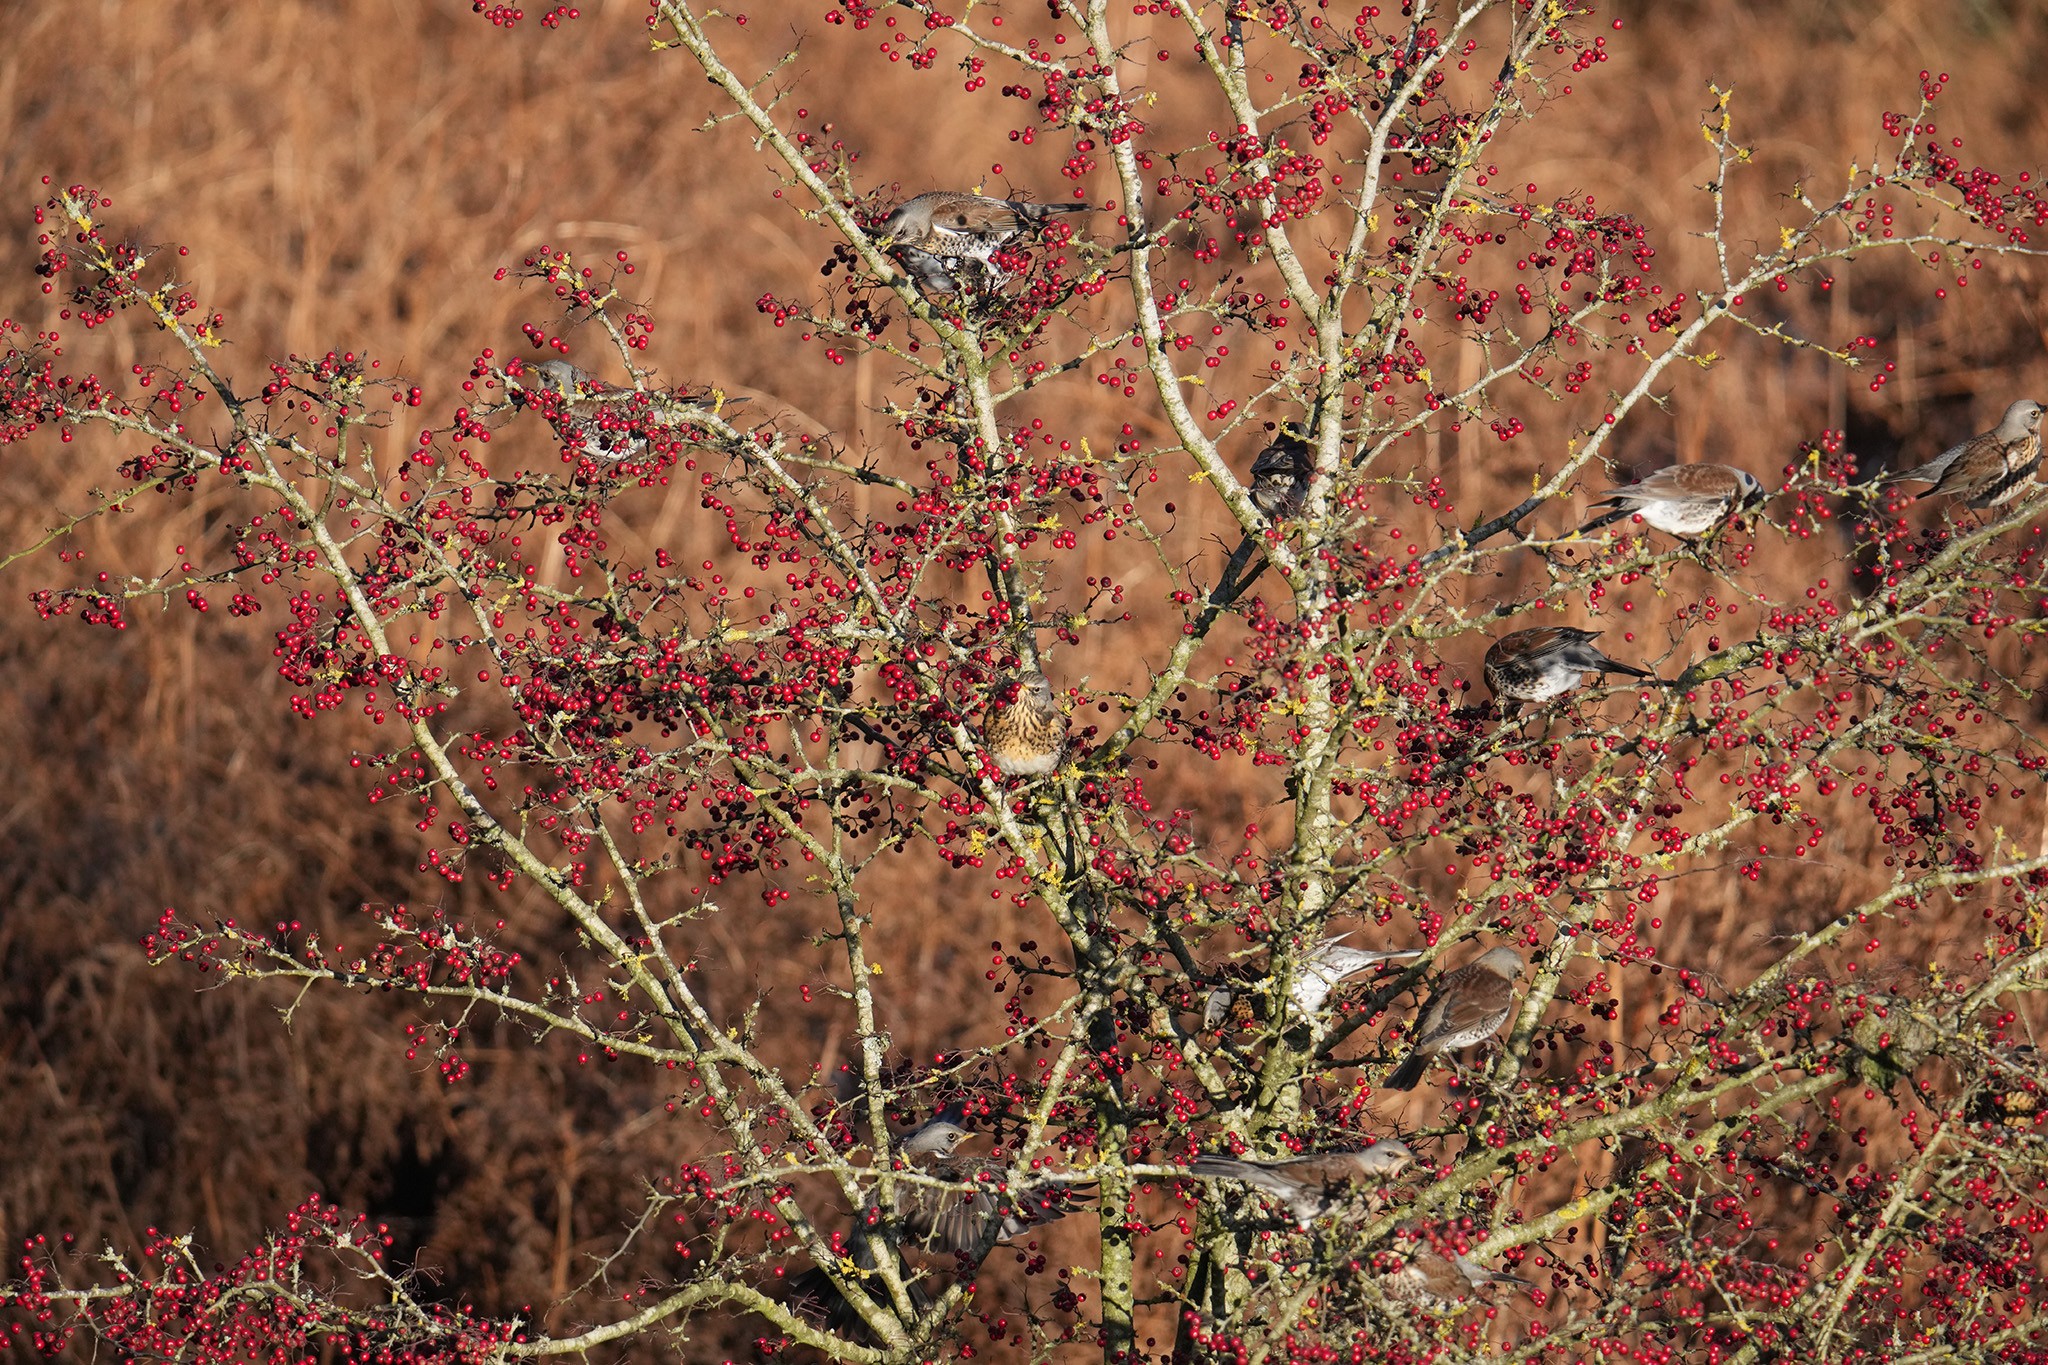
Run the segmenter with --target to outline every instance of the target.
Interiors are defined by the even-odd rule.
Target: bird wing
[[[2004,466],[1982,479],[1970,481],[1968,488],[1953,489],[1957,494],[1969,492],[1969,506],[1980,509],[2000,505],[2015,495],[2015,491],[2033,477],[2041,462],[2040,454],[2037,449],[2030,458],[2016,463],[2009,457]],[[1938,486],[1929,493],[1944,492],[1944,487]]]
[[[1090,206],[1084,203],[1034,203],[1014,200],[1008,202],[1011,208],[1024,219],[1034,224],[1042,224],[1054,215],[1087,211]]]
[[[2004,443],[1980,436],[1964,446],[1941,472],[1933,487],[1917,496],[1923,498],[1933,496],[1973,496],[2005,480],[2009,472],[2008,452]]]
[[[935,1178],[975,1186],[971,1189],[945,1188],[906,1181],[898,1184],[897,1210],[911,1236],[930,1249],[963,1256],[979,1264],[997,1244],[1032,1228],[1061,1218],[1086,1204],[1093,1181],[1060,1176],[1010,1189],[1008,1168],[986,1161],[936,1162],[930,1172]]]
[[[1296,1172],[1303,1158],[1268,1164],[1221,1156],[1203,1156],[1190,1166],[1190,1172],[1198,1176],[1239,1180],[1262,1191],[1286,1208],[1298,1224],[1305,1227],[1322,1212],[1326,1204],[1322,1183],[1311,1176],[1299,1176]]]
[[[992,1192],[984,1188],[965,1190],[902,1180],[897,1183],[896,1208],[910,1236],[928,1249],[966,1256],[978,1263],[994,1245],[999,1213]],[[928,1174],[939,1180],[972,1182],[980,1171],[963,1163],[941,1162],[932,1164]]]
[[[937,230],[978,237],[1002,237],[1014,233],[1020,225],[1019,215],[1007,201],[962,194],[951,197],[934,206],[930,214],[930,221]]]
[[[914,282],[932,294],[949,295],[959,292],[959,281],[947,268],[944,261],[937,255],[914,246],[899,246],[895,249],[898,259]]]
[[[1294,1163],[1288,1162],[1274,1165],[1219,1155],[1198,1157],[1190,1167],[1190,1172],[1197,1176],[1239,1180],[1277,1195],[1288,1196],[1297,1192],[1298,1184],[1281,1172]]]
[[[1691,466],[1671,465],[1657,469],[1633,484],[1617,486],[1609,489],[1600,501],[1605,505],[1635,506],[1645,502],[1670,500],[1693,496],[1685,487],[1682,471]]]
[[[1512,985],[1489,972],[1476,972],[1456,983],[1455,988],[1441,991],[1417,1033],[1417,1046],[1499,1027],[1512,1000]]]
[[[1445,1033],[1445,1023],[1459,984],[1454,975],[1440,983],[1418,1019],[1412,1036],[1418,1048],[1427,1040],[1431,1040]]]
[[[1352,1184],[1360,1174],[1354,1152],[1346,1151],[1305,1155],[1286,1163],[1287,1170],[1297,1181],[1329,1189]]]
[[[1310,452],[1306,443],[1292,436],[1283,436],[1262,449],[1255,458],[1251,468],[1252,475],[1295,476],[1301,472]]]
[[[1029,1185],[1002,1203],[997,1241],[1006,1241],[1032,1228],[1056,1221],[1090,1204],[1096,1181],[1068,1176],[1058,1176]]]

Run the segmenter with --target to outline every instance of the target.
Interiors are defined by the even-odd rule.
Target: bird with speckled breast
[[[1949,449],[1918,467],[1888,476],[1881,485],[1886,488],[1905,481],[1931,482],[1933,486],[1917,495],[1915,501],[1937,495],[1959,501],[1976,510],[1999,506],[2018,496],[2031,482],[2042,461],[2041,423],[2045,407],[2035,400],[2023,399],[2011,403],[1997,426]]]
[[[1586,673],[1617,673],[1636,678],[1651,678],[1650,672],[1610,658],[1592,643],[1600,633],[1571,627],[1540,627],[1513,632],[1492,644],[1483,658],[1483,671],[1487,685],[1507,713],[1524,703],[1544,703],[1580,686]]]
[[[1509,947],[1496,947],[1472,962],[1451,971],[1437,981],[1429,1001],[1418,1017],[1409,1054],[1385,1083],[1387,1090],[1411,1090],[1422,1078],[1433,1058],[1446,1053],[1453,1053],[1491,1038],[1508,1019],[1516,997],[1516,982],[1525,964],[1521,956]]]
[[[1595,503],[1613,509],[1593,518],[1579,528],[1582,535],[1628,517],[1639,517],[1644,524],[1672,535],[1689,538],[1699,536],[1764,500],[1768,496],[1761,482],[1744,470],[1716,463],[1673,464],[1654,472],[1634,484],[1611,488]]]
[[[1067,724],[1058,707],[1050,682],[1041,671],[1030,670],[1017,677],[1011,697],[990,707],[984,721],[984,744],[1000,772],[1014,776],[1037,776],[1056,771],[1067,747]]]
[[[920,282],[932,292],[949,293],[958,287],[954,272],[962,261],[976,261],[992,288],[1001,286],[1007,276],[991,261],[994,253],[1029,228],[1041,227],[1056,215],[1086,211],[1088,204],[1041,204],[955,191],[932,191],[914,197],[890,212],[878,232]]]
[[[1414,1245],[1403,1249],[1404,1265],[1377,1278],[1383,1293],[1392,1302],[1444,1314],[1456,1313],[1470,1300],[1486,1297],[1495,1286],[1508,1286],[1524,1290],[1535,1288],[1531,1281],[1481,1266],[1454,1249],[1448,1252],[1438,1247],[1426,1232],[1410,1224],[1397,1230],[1400,1237]]]

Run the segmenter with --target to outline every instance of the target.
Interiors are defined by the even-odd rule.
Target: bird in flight
[[[1190,1166],[1190,1174],[1198,1178],[1240,1180],[1274,1197],[1305,1231],[1315,1219],[1335,1208],[1356,1186],[1389,1182],[1414,1161],[1414,1153],[1398,1139],[1382,1139],[1363,1149],[1307,1154],[1271,1161],[1216,1155],[1199,1156]]]
[[[957,1150],[972,1134],[942,1116],[929,1121],[898,1144],[908,1168],[948,1184],[903,1180],[895,1182],[895,1210],[911,1239],[928,1250],[955,1255],[978,1265],[999,1242],[1007,1241],[1029,1229],[1056,1220],[1082,1206],[1096,1182],[1068,1175],[1016,1177],[1000,1162],[958,1154]]]

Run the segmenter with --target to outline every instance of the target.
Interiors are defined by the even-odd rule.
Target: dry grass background
[[[230,1256],[312,1189],[386,1220],[450,1293],[495,1313],[552,1301],[630,1214],[638,1182],[672,1167],[680,1133],[643,1077],[581,1068],[559,1050],[486,1035],[460,1088],[403,1055],[403,1002],[316,992],[283,1024],[281,993],[197,990],[190,974],[146,969],[134,945],[164,906],[255,921],[294,917],[346,939],[362,904],[457,896],[424,877],[404,812],[369,807],[345,758],[364,733],[289,718],[260,617],[252,623],[145,615],[121,636],[38,622],[23,601],[48,561],[0,585],[0,741],[13,756],[0,922],[0,1237],[47,1231],[132,1242],[145,1226],[194,1230],[206,1248]],[[650,57],[632,0],[588,0],[566,34],[491,29],[458,0],[286,0],[246,7],[187,0],[14,0],[0,51],[0,312],[45,325],[29,214],[45,174],[102,188],[139,241],[188,244],[185,276],[228,317],[227,372],[247,382],[277,351],[367,350],[428,388],[428,414],[447,411],[477,350],[519,351],[518,321],[546,315],[546,300],[490,278],[539,242],[633,254],[658,329],[649,358],[664,376],[760,391],[855,445],[890,440],[873,410],[891,381],[868,366],[835,367],[756,315],[756,296],[812,291],[831,243],[774,197],[775,183],[737,129],[700,131],[710,93],[677,56]],[[1699,279],[1706,82],[1730,83],[1766,189],[1873,155],[1879,110],[1906,105],[1922,67],[1954,73],[1940,121],[1988,165],[2035,167],[2048,138],[2038,94],[2048,23],[2031,3],[1636,1],[1583,93],[1499,147],[1510,174],[1641,216],[1676,281]],[[1830,301],[1829,325],[1878,336],[1901,374],[1884,392],[1809,358],[1736,341],[1716,370],[1682,376],[1670,407],[1623,432],[1618,459],[1715,458],[1775,472],[1800,440],[1832,425],[1873,457],[1934,450],[1990,421],[2013,395],[2048,389],[2048,271],[2007,263],[1941,308],[1916,266],[1898,261],[1852,271]],[[821,1],[762,5],[748,31],[757,61],[806,34],[794,74],[876,187],[979,182],[1001,161],[1007,183],[1053,193],[1056,148],[1021,157],[996,102],[874,60],[866,42],[825,26]],[[907,865],[891,895],[916,909],[880,926],[876,953],[928,988],[892,1025],[898,1043],[920,1053],[983,1035],[997,1013],[978,976],[985,943],[1023,937],[977,881]],[[1728,953],[1730,936],[1795,921],[1872,856],[1848,831],[1820,869],[1767,882],[1767,898],[1703,878],[1684,888],[1670,955]],[[106,451],[41,439],[0,456],[0,542],[21,544],[105,478]],[[753,915],[706,924],[707,980],[732,999],[824,974],[826,961],[785,924]],[[1431,443],[1467,513],[1519,497],[1534,462],[1586,414],[1535,405],[1509,460],[1473,432]],[[1199,810],[1204,834],[1234,839],[1271,793],[1216,790],[1213,773],[1165,771],[1159,796]],[[1151,411],[1076,381],[1058,395],[1070,426],[1159,434]],[[155,568],[200,528],[196,511],[142,525],[119,542],[126,563]],[[149,352],[139,325],[74,341],[77,361],[124,367]],[[1200,134],[1174,101],[1191,73],[1170,64],[1149,68],[1168,141]],[[1071,670],[1108,684],[1137,652],[1120,640],[1081,645]],[[838,1060],[830,1025],[806,1023],[778,1045],[790,1065]],[[569,951],[526,906],[534,957]],[[687,507],[652,511],[688,546]],[[616,378],[589,337],[577,355]],[[388,446],[413,440],[402,413]]]

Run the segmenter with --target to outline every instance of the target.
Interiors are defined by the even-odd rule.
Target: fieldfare
[[[1262,1190],[1286,1208],[1299,1227],[1305,1230],[1313,1221],[1335,1207],[1354,1185],[1387,1183],[1414,1161],[1414,1154],[1397,1139],[1383,1139],[1362,1150],[1307,1154],[1271,1162],[1216,1155],[1199,1156],[1188,1169],[1196,1178],[1240,1180]]]
[[[2001,505],[2020,494],[2037,471],[2042,459],[2041,426],[2044,408],[2038,401],[2022,399],[2010,404],[1997,428],[1973,437],[1913,469],[1890,475],[1883,481],[1885,487],[1904,481],[1932,482],[1933,486],[1919,494],[1915,500],[1937,495],[1965,502],[1971,508],[1982,509]]]
[[[636,457],[648,447],[644,436],[635,434],[626,408],[639,391],[606,384],[565,359],[553,358],[529,363],[523,362],[519,375],[509,377],[513,386],[510,397],[517,406],[539,406],[563,438],[563,444],[599,461],[616,461]]]
[[[1509,947],[1497,947],[1439,979],[1427,1005],[1418,1017],[1409,1054],[1384,1085],[1389,1090],[1412,1090],[1422,1077],[1431,1058],[1443,1053],[1459,1051],[1490,1038],[1508,1018],[1516,999],[1515,984],[1525,962]]]
[[[1036,776],[1055,771],[1064,755],[1067,742],[1067,724],[1057,706],[1052,687],[1043,673],[1032,669],[1016,678],[1014,696],[1009,702],[990,706],[984,720],[984,742],[995,764],[1003,773],[1015,776]]]
[[[1496,641],[1484,655],[1483,672],[1490,690],[1508,713],[1520,704],[1546,702],[1579,686],[1586,672],[1618,673],[1637,678],[1650,678],[1650,672],[1610,659],[1592,643],[1600,633],[1569,627],[1540,627],[1513,632]]]
[[[1420,950],[1380,951],[1345,946],[1349,933],[1324,938],[1297,964],[1288,995],[1291,1008],[1298,1017],[1312,1020],[1323,1008],[1338,984],[1381,962],[1402,961],[1422,955]],[[1271,989],[1272,979],[1270,973],[1262,981],[1243,979],[1213,987],[1205,999],[1203,1030],[1216,1029],[1228,1018],[1240,992],[1265,993]]]
[[[1313,1017],[1321,1010],[1338,984],[1352,976],[1382,962],[1406,960],[1421,956],[1421,950],[1379,951],[1346,946],[1342,941],[1350,935],[1342,934],[1323,939],[1311,954],[1298,964],[1289,992],[1290,1002],[1300,1017]]]
[[[953,292],[948,286],[958,284],[951,272],[964,260],[976,261],[993,287],[1000,287],[1005,277],[991,260],[992,254],[1028,227],[1040,227],[1054,215],[1085,211],[1088,204],[1038,204],[953,191],[932,191],[917,196],[896,207],[880,226],[880,235],[925,287],[936,292]]]
[[[1283,429],[1279,436],[1259,452],[1251,467],[1252,480],[1249,492],[1253,503],[1271,520],[1276,522],[1298,517],[1306,504],[1313,466],[1313,452],[1305,440]]]
[[[1096,1182],[1069,1176],[1038,1177],[1018,1182],[1002,1163],[958,1155],[956,1150],[971,1134],[946,1118],[935,1118],[899,1142],[898,1147],[910,1168],[935,1179],[973,1188],[950,1188],[910,1181],[896,1182],[895,1210],[912,1239],[928,1250],[963,1257],[977,1266],[995,1246],[1037,1226],[1057,1220],[1082,1205]]]
[[[1421,1230],[1412,1226],[1401,1229],[1399,1234],[1414,1241],[1412,1249],[1404,1249],[1405,1265],[1379,1277],[1379,1283],[1388,1300],[1444,1313],[1456,1312],[1465,1300],[1484,1296],[1493,1286],[1506,1285],[1528,1290],[1534,1287],[1531,1281],[1481,1267],[1454,1250],[1448,1255]]]
[[[1645,524],[1670,534],[1687,538],[1700,535],[1768,497],[1762,483],[1746,471],[1716,463],[1675,464],[1655,471],[1635,484],[1610,489],[1594,504],[1614,509],[1587,521],[1580,529],[1581,535],[1631,516],[1640,516]]]

